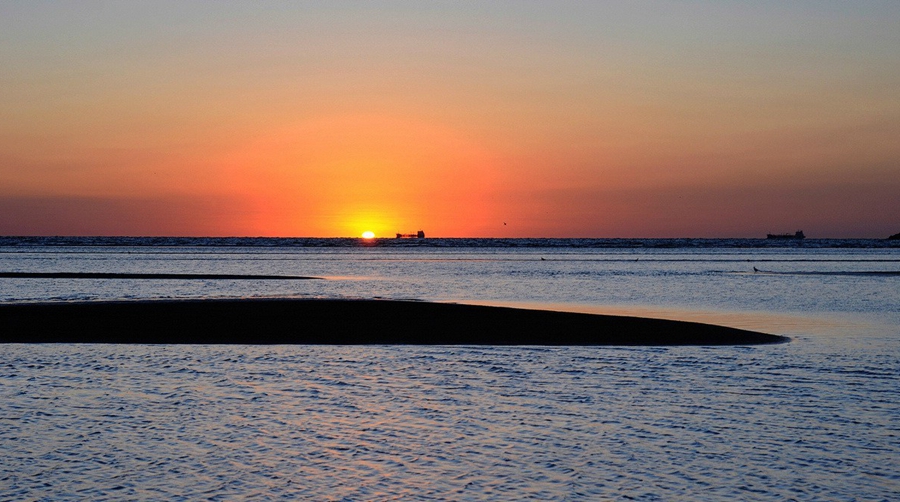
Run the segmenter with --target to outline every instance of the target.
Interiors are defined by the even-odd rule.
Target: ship
[[[793,234],[788,233],[782,234],[767,234],[767,239],[780,239],[801,240],[806,238],[802,230],[798,230]]]
[[[418,232],[414,234],[410,233],[409,234],[397,233],[396,236],[397,239],[407,239],[411,238],[424,239],[425,235],[424,231],[420,230]]]

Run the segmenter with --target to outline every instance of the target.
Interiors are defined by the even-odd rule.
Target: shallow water
[[[385,297],[500,304],[700,320],[792,335],[792,343],[757,347],[604,348],[29,345],[0,345],[0,499],[232,499],[281,497],[320,500],[456,499],[829,500],[894,500],[900,495],[900,321],[900,278],[894,276],[790,273],[898,270],[898,249],[646,249],[488,248],[484,249],[120,248],[0,248],[1,271],[68,271],[298,274],[331,277],[325,281],[0,280],[1,301],[234,296]],[[754,274],[753,267],[786,274]]]
[[[377,297],[442,301],[549,304],[597,307],[670,309],[684,311],[753,312],[818,316],[851,314],[873,319],[900,312],[900,248],[669,248],[451,247],[413,248],[133,246],[21,246],[0,248],[0,272],[67,272],[241,274],[321,277],[326,280],[200,280],[0,279],[0,302],[26,301],[279,296],[296,297]]]
[[[635,349],[454,347],[294,347],[17,345],[5,347],[0,360],[2,385],[0,498],[181,499],[291,496],[308,499],[567,499],[625,498],[683,500],[893,499],[900,485],[897,451],[900,430],[898,357],[852,343],[836,358],[833,344],[801,339],[791,344],[753,348],[641,348]]]

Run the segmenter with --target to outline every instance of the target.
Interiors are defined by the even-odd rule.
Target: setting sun
[[[237,236],[362,238],[362,228],[386,239],[420,229],[440,238],[617,237],[763,237],[769,232],[805,230],[809,236],[883,238],[900,232],[900,141],[900,101],[896,97],[900,82],[900,2],[871,0],[822,9],[819,2],[665,2],[666,8],[647,9],[641,2],[561,2],[548,10],[543,3],[449,2],[427,9],[413,2],[333,2],[284,2],[262,7],[246,2],[117,2],[107,9],[80,2],[0,2],[0,111],[0,235],[87,236]]]
[[[362,238],[367,239],[373,239],[375,236],[374,232],[370,231],[366,231],[362,233]]]

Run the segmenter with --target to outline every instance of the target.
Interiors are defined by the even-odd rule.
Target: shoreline
[[[749,345],[784,343],[790,341],[788,337],[702,323],[623,316],[576,313],[463,304],[391,300],[308,299],[205,299],[201,300],[158,300],[15,304],[0,305],[0,343],[105,343],[128,344],[279,344],[340,345],[478,345],[605,346]]]

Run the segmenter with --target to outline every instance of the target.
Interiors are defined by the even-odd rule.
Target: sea
[[[700,321],[790,336],[790,343],[759,346],[705,347],[598,347],[0,344],[0,500],[793,500],[900,501],[900,242],[883,240],[639,239],[387,239],[0,237],[0,272],[151,274],[136,278],[0,277],[0,303],[221,298],[337,298],[451,302]],[[207,274],[203,279],[152,279],[152,274]],[[320,280],[241,278],[249,275],[312,276]]]

